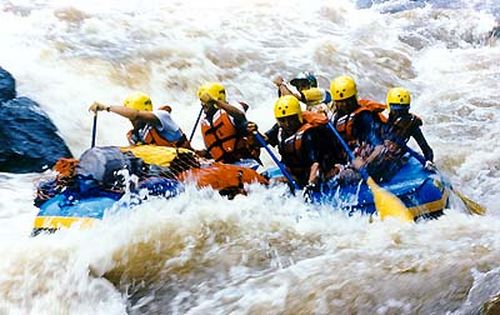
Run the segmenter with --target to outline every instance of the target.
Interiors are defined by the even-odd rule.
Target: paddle
[[[92,135],[91,148],[95,147],[96,138],[97,122],[97,110],[94,114],[93,123],[92,131]]]
[[[201,107],[200,111],[193,127],[189,140],[189,142],[191,142],[193,138],[195,131],[200,120],[201,116],[203,112],[203,107]]]
[[[403,221],[410,222],[414,221],[414,217],[410,210],[405,206],[399,198],[376,184],[374,180],[370,177],[365,168],[361,168],[359,171],[362,177],[366,182],[371,190],[374,198],[375,207],[382,220],[388,217],[396,217]],[[329,122],[327,125],[328,129],[332,132],[341,144],[348,156],[351,163],[355,158],[353,153],[334,126]]]
[[[470,213],[480,215],[484,215],[486,212],[486,208],[474,201],[469,198],[459,191],[458,191],[452,186],[451,185],[451,190],[460,198]],[[407,151],[414,157],[424,166],[425,166],[426,160],[423,156],[411,148],[407,146],[406,147]]]
[[[286,178],[288,180],[289,184],[292,194],[295,194],[295,191],[299,189],[299,187],[291,175],[286,169],[286,168],[277,158],[268,146],[267,142],[264,139],[260,133],[254,131],[254,135],[262,147],[266,148],[265,149]]]

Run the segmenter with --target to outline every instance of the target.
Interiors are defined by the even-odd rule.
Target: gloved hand
[[[88,109],[88,110],[93,112],[96,113],[99,111],[107,110],[107,109],[109,106],[96,102],[94,102]]]
[[[317,185],[313,183],[309,183],[309,184],[305,186],[302,193],[302,196],[307,204],[312,202],[313,192],[316,190],[317,186]]]
[[[437,169],[435,165],[432,161],[428,160],[425,163],[425,164],[424,168],[429,171],[434,172],[437,170]]]

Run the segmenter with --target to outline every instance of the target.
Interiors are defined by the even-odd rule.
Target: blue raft
[[[421,219],[436,218],[443,214],[443,209],[447,207],[451,190],[451,185],[447,179],[439,172],[434,172],[426,170],[416,158],[410,157],[408,161],[390,181],[379,184],[381,187],[395,195],[400,199],[412,213],[415,220]],[[376,211],[373,196],[369,188],[365,182],[361,182],[355,185],[343,186],[339,186],[332,181],[322,184],[319,190],[314,192],[312,196],[312,203],[331,206],[335,209],[341,209],[351,214],[358,212],[365,214],[374,214]],[[281,171],[277,168],[268,171],[268,176],[273,178],[282,176]]]
[[[121,206],[119,201],[124,195],[120,193],[116,193],[95,189],[88,191],[83,194],[80,191],[68,190],[48,200],[39,206],[39,211],[35,220],[32,235],[36,235],[42,232],[53,232],[61,228],[68,228],[74,225],[82,227],[87,227],[92,225],[96,221],[102,220],[109,212]],[[160,196],[164,198],[168,198],[176,196],[182,189],[182,185],[177,181],[164,178],[153,178],[142,183],[138,189],[130,192],[131,197],[125,205],[130,206],[140,204],[143,200],[138,192],[142,189],[147,189],[149,196]]]
[[[379,185],[400,198],[413,214],[415,220],[422,218],[435,218],[441,215],[447,206],[451,188],[449,181],[438,172],[432,172],[424,169],[418,160],[412,157],[390,181]],[[103,191],[94,191],[83,196],[71,191],[66,191],[50,199],[41,205],[38,215],[35,219],[33,232],[35,235],[42,231],[53,231],[63,227],[69,227],[75,224],[82,226],[90,226],[94,221],[103,219],[113,206],[117,205],[122,195]],[[313,204],[329,205],[336,209],[341,209],[352,214],[358,212],[365,214],[372,214],[376,212],[373,196],[366,183],[362,182],[356,185],[346,186],[334,185],[331,181],[322,185],[319,190],[313,193],[312,200]],[[151,195],[160,195],[168,198],[177,195],[182,189],[182,185],[178,181],[162,178],[157,178],[141,188],[147,188]],[[266,171],[267,176],[273,178],[282,176],[278,167]],[[136,194],[132,194],[132,201],[128,205],[138,204],[143,201]]]

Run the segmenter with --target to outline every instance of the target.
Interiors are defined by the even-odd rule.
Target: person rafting
[[[358,100],[356,83],[352,77],[346,76],[341,76],[332,80],[330,89],[333,97],[335,112],[332,118],[332,122],[345,141],[354,149],[363,143],[367,143],[374,146],[382,143],[380,135],[381,127],[386,118],[381,113],[386,109],[385,105],[372,101],[362,99]]]
[[[278,96],[293,95],[307,106],[307,111],[319,112],[327,114],[330,112],[330,107],[332,100],[331,95],[329,91],[318,87],[317,79],[313,73],[305,71],[298,74],[295,78],[291,80],[289,84],[280,76],[276,77],[273,82],[278,88]]]
[[[259,163],[260,147],[254,142],[253,135],[247,132],[247,128],[248,122],[245,115],[245,112],[248,105],[241,103],[234,105],[229,104],[226,100],[226,91],[224,86],[218,82],[208,82],[199,87],[197,94],[203,108],[204,116],[201,122],[201,129],[202,135],[205,145],[205,150],[196,152],[203,156],[212,158],[217,162],[232,164],[242,163],[249,160],[253,160]]]
[[[306,195],[317,189],[319,183],[332,176],[332,172],[336,163],[345,163],[345,156],[342,151],[338,149],[339,145],[335,138],[327,129],[328,118],[322,114],[306,111],[302,112],[299,100],[295,97],[291,95],[286,95],[281,97],[275,102],[274,109],[274,114],[279,126],[278,132],[273,128],[265,133],[266,140],[270,145],[277,146],[282,157],[282,161],[289,170],[299,186],[304,187],[304,194]]]
[[[331,118],[332,123],[339,133],[356,155],[356,159],[351,164],[356,170],[365,167],[370,175],[377,181],[385,180],[384,176],[385,166],[382,165],[386,159],[387,150],[384,146],[383,140],[381,136],[383,125],[387,118],[381,113],[386,109],[385,105],[370,100],[362,99],[358,99],[358,93],[356,83],[352,77],[343,75],[336,78],[331,82],[330,91],[332,95],[335,111]],[[355,177],[350,174],[349,177],[355,179]]]
[[[426,140],[420,128],[423,124],[421,118],[409,112],[411,100],[411,94],[407,89],[400,87],[396,87],[389,90],[387,94],[387,105],[389,109],[389,116],[386,124],[383,130],[383,137],[393,143],[395,147],[394,150],[398,151],[400,155],[404,154],[407,150],[405,148],[407,143],[411,137],[413,137],[421,149],[426,161],[425,164],[426,169],[431,170],[435,168],[433,161],[434,157],[433,151]]]
[[[172,118],[170,106],[163,106],[153,111],[153,105],[150,96],[141,92],[135,92],[127,97],[124,101],[122,106],[112,106],[103,104],[95,101],[88,109],[94,112],[105,111],[114,113],[129,119],[133,127],[127,134],[128,141],[131,145],[152,144],[161,146],[176,147],[191,149],[190,143],[186,136]]]

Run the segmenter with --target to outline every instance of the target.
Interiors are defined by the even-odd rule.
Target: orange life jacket
[[[142,139],[139,141],[135,139],[134,134],[134,130],[130,130],[127,134],[127,138],[130,144],[133,145],[141,144],[154,145],[172,147],[185,147],[187,139],[184,134],[180,140],[176,142],[172,142],[163,137],[153,126],[147,126],[146,132]]]
[[[302,116],[304,123],[294,134],[284,140],[280,144],[279,151],[284,160],[285,163],[294,176],[301,176],[298,174],[308,171],[309,165],[305,165],[305,161],[303,161],[302,142],[302,137],[308,130],[328,124],[329,119],[324,115],[325,114],[307,111],[303,111]]]
[[[181,131],[182,135],[181,139],[176,142],[172,142],[163,137],[157,130],[155,127],[148,124],[142,128],[146,128],[140,132],[144,134],[138,140],[134,133],[134,129],[128,131],[126,135],[128,140],[131,145],[145,144],[150,145],[154,145],[172,147],[185,147],[190,148],[187,146],[187,139],[184,133]],[[170,113],[172,110],[169,105],[164,105],[159,108],[159,110],[164,110]]]
[[[220,162],[231,163],[246,158],[258,159],[260,153],[260,149],[252,144],[247,137],[240,135],[230,118],[228,113],[219,109],[214,115],[211,121],[205,117],[201,123],[202,136],[207,150],[215,161]]]
[[[351,113],[343,116],[338,119],[335,126],[337,130],[349,144],[356,140],[353,134],[353,125],[356,117],[363,112],[368,111],[373,113],[376,115],[380,122],[385,123],[388,119],[381,113],[386,109],[386,105],[373,101],[362,99],[358,101],[359,107]]]

